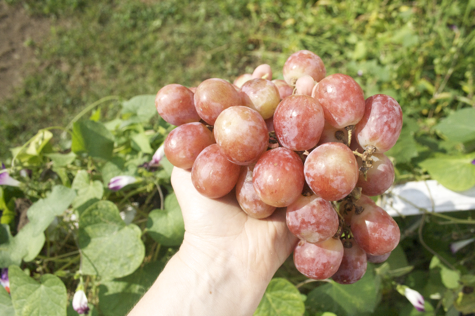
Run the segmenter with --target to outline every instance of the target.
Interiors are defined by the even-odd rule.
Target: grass
[[[28,77],[11,98],[0,102],[0,158],[8,157],[9,148],[21,145],[40,128],[53,125],[64,125],[86,105],[108,95],[119,95],[126,99],[139,94],[154,94],[165,84],[178,83],[193,87],[209,77],[220,77],[232,80],[241,73],[249,72],[260,63],[270,63],[278,77],[287,57],[299,49],[309,49],[321,56],[329,74],[341,71],[356,78],[368,96],[377,93],[387,93],[397,98],[406,114],[420,120],[422,127],[429,128],[441,117],[460,107],[475,106],[473,75],[475,59],[475,1],[422,1],[407,3],[400,1],[305,1],[236,1],[226,0],[201,2],[170,0],[164,1],[126,0],[122,1],[102,0],[7,0],[11,3],[25,6],[32,15],[47,16],[53,23],[51,34],[37,49],[40,64],[37,71]]]

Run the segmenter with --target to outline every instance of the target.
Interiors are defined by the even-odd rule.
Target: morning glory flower
[[[122,176],[118,176],[111,179],[108,185],[108,187],[110,190],[117,191],[130,184],[137,182],[136,178],[132,176],[128,176],[124,175]]]
[[[462,248],[471,243],[475,241],[475,238],[469,238],[471,239],[462,240],[455,242],[450,245],[450,249],[453,254],[454,254]]]
[[[72,305],[75,311],[79,313],[79,314],[83,314],[87,315],[89,311],[88,303],[87,298],[83,290],[77,290],[73,298]]]
[[[155,167],[159,165],[161,161],[165,156],[164,148],[164,144],[162,144],[157,150],[154,154],[151,161],[149,162],[149,166],[151,167]]]
[[[471,163],[471,164],[475,165],[475,158]]]
[[[1,268],[0,280],[0,284],[5,288],[8,293],[10,293],[10,285],[8,275],[8,268],[3,268],[2,270]]]
[[[400,294],[405,296],[411,303],[419,312],[423,312],[425,311],[424,304],[424,299],[422,295],[418,292],[404,285],[397,285],[397,290]]]
[[[0,173],[0,185],[16,186],[17,187],[19,186],[20,182],[10,177],[9,173],[6,171]],[[3,163],[2,164],[2,169],[5,169],[5,167]]]

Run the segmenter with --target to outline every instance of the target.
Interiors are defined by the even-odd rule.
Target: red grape
[[[276,208],[272,206],[266,204],[260,199],[255,190],[252,181],[252,171],[253,167],[249,166],[245,166],[241,168],[241,172],[236,185],[236,194],[237,200],[239,204],[245,213],[254,218],[260,219],[265,218],[269,216],[274,212]]]
[[[373,160],[372,167],[366,171],[366,175],[367,179],[365,181],[364,176],[361,171],[356,187],[357,186],[362,188],[362,193],[369,196],[375,196],[383,194],[394,182],[395,174],[394,168],[392,163],[389,158],[382,154],[374,154],[370,157]],[[357,159],[360,166],[361,164],[361,160],[359,157]]]
[[[273,84],[274,83],[278,90],[279,91],[280,99],[283,99],[288,96],[292,95],[293,91],[293,87],[292,87],[289,85],[283,80],[272,80]]]
[[[342,243],[340,239],[330,238],[322,242],[314,244],[301,240],[294,251],[294,263],[298,271],[300,272],[309,278],[320,280],[327,279],[336,273],[342,261],[344,251]]]
[[[232,162],[241,165],[246,165],[256,161],[259,156],[265,151],[268,145],[269,138],[266,123],[258,112],[245,106],[235,106],[226,109],[219,115],[215,122],[214,131],[214,135],[217,143],[221,149],[223,154]]]
[[[193,92],[184,86],[177,84],[169,84],[160,89],[157,94],[155,100],[155,106],[160,116],[168,123],[178,126],[187,123],[200,121],[200,117],[195,108]]]
[[[279,92],[277,88],[271,81],[264,79],[253,79],[248,81],[242,86],[241,90],[241,94],[244,105],[245,105],[259,112],[264,119],[272,117],[280,101],[280,96]]]
[[[295,86],[296,88],[296,94],[302,95],[306,95],[310,96],[312,95],[312,91],[315,85],[315,81],[312,77],[308,75],[304,75],[298,79]]]
[[[301,77],[305,75],[310,75],[314,80],[318,82],[324,78],[326,74],[326,70],[321,58],[312,52],[307,50],[301,50],[291,55],[284,64],[283,71],[284,80],[291,86],[295,86],[297,80]]]
[[[255,69],[252,75],[252,78],[258,78],[263,79],[272,80],[272,70],[269,64],[262,64],[255,68]]]
[[[305,162],[304,172],[306,181],[314,193],[329,201],[336,201],[341,199],[348,195],[354,188],[357,182],[359,174],[357,163],[353,153],[348,147],[341,143],[327,143],[321,145],[312,151],[308,156]]]
[[[208,198],[219,198],[229,193],[234,187],[238,179],[240,171],[240,166],[232,163],[222,154],[217,144],[213,144],[204,149],[197,157],[193,165],[191,176],[192,182],[197,191]]]
[[[325,78],[319,82],[317,86],[314,90],[312,96],[319,101],[324,110],[325,115],[325,119],[328,123],[337,128],[344,128],[344,127],[357,124],[362,118],[365,112],[365,103],[363,91],[357,82],[349,76],[341,74],[335,74]]]
[[[239,88],[241,88],[243,84],[249,80],[253,79],[252,75],[247,73],[240,76],[234,80],[233,84]]]
[[[343,240],[344,252],[343,258],[340,266],[338,270],[332,277],[335,282],[342,284],[352,284],[356,282],[362,278],[366,271],[367,267],[367,259],[366,254],[359,246],[355,241],[351,239],[346,239],[348,240]]]
[[[167,159],[175,166],[184,169],[191,169],[196,158],[202,150],[215,142],[213,133],[201,123],[197,122],[195,123],[190,123],[182,125],[171,131],[167,137],[164,144],[164,149]]]
[[[371,254],[366,254],[367,256],[367,261],[372,263],[376,263],[376,264],[384,262],[388,259],[391,254],[391,252],[389,252],[389,253],[377,256],[369,255]]]
[[[309,150],[317,145],[321,135],[324,125],[324,117],[322,108],[317,101],[309,96],[303,95],[293,95],[282,100],[275,112],[273,121],[275,131],[280,143],[285,147],[295,151],[300,151]]]
[[[220,113],[227,108],[233,106],[242,105],[241,95],[232,84],[222,79],[212,78],[204,81],[198,86],[194,97],[196,110],[201,118],[207,123],[214,126],[215,121]]]
[[[339,219],[337,214],[330,202],[316,196],[317,195],[305,196],[301,195],[296,201],[287,207],[286,216],[286,222],[289,229],[293,234],[300,238],[312,243],[317,243],[334,236],[338,229],[339,225]]]
[[[396,100],[389,96],[380,94],[368,98],[365,103],[365,110],[364,115],[360,122],[356,125],[355,130],[356,138],[360,146],[365,149],[373,145],[376,149],[376,152],[381,153],[385,152],[394,146],[400,134],[402,128],[403,120],[401,107]]]
[[[319,145],[326,143],[333,142],[339,142],[345,144],[349,143],[348,142],[348,133],[346,130],[342,129],[338,129],[334,127],[327,122],[326,121],[318,144]]]
[[[253,172],[253,184],[256,191],[259,196],[264,203],[277,207],[285,207],[296,201],[302,192],[305,180],[303,174],[303,164],[299,156],[291,150],[283,147],[280,147],[266,152],[260,157],[255,166]]]

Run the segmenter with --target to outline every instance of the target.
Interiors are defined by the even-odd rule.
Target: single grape
[[[331,203],[315,195],[307,196],[301,195],[296,201],[287,207],[286,216],[286,222],[289,229],[292,233],[300,239],[302,239],[312,243],[318,243],[334,236],[338,229],[339,225],[339,218]]]
[[[308,75],[304,75],[297,80],[295,85],[296,89],[296,94],[301,95],[306,95],[310,96],[312,95],[312,91],[315,85],[315,81],[312,77]]]
[[[391,254],[391,252],[389,252],[389,253],[377,256],[369,255],[371,254],[366,254],[367,256],[367,261],[373,263],[377,264],[380,263],[384,262],[388,259]]]
[[[342,241],[344,249],[344,253],[342,261],[340,266],[338,270],[331,278],[336,282],[342,284],[352,284],[356,282],[361,279],[364,275],[366,271],[367,267],[367,259],[366,254],[353,239],[347,239]]]
[[[169,84],[160,89],[157,94],[155,100],[155,104],[158,114],[167,122],[176,126],[192,122],[200,122],[200,117],[195,108],[193,92],[184,86],[177,84]]]
[[[241,165],[247,165],[256,161],[259,156],[265,151],[268,145],[269,139],[267,127],[265,121],[257,111],[244,106],[235,106],[226,109],[219,115],[215,122],[214,130],[214,134],[216,141],[222,152],[231,162]]]
[[[297,80],[301,77],[305,75],[310,75],[317,83],[324,78],[326,74],[326,70],[321,58],[312,52],[307,50],[301,50],[291,55],[284,64],[283,71],[284,80],[291,86],[295,86]]]
[[[227,108],[233,106],[242,105],[241,95],[238,87],[237,89],[230,83],[222,79],[212,78],[213,79],[208,79],[202,82],[197,88],[194,98],[196,110],[201,118],[207,123],[214,126],[215,121],[220,113]]]
[[[384,153],[393,147],[399,137],[402,128],[403,120],[401,107],[396,100],[389,96],[380,94],[368,98],[365,102],[365,110],[364,115],[360,122],[355,126],[355,136],[360,146],[364,149],[366,149],[371,146],[375,147],[377,153]]]
[[[266,152],[260,157],[255,166],[253,172],[253,184],[256,191],[259,196],[264,203],[277,207],[285,207],[296,201],[302,192],[305,180],[303,174],[303,164],[299,156],[291,150],[283,147],[280,147]]]
[[[259,112],[264,119],[272,117],[280,101],[280,96],[279,92],[277,88],[271,81],[264,79],[253,79],[248,81],[243,85],[241,89],[241,93],[243,104]]]
[[[356,241],[363,250],[370,255],[377,256],[389,253],[398,245],[400,237],[400,231],[398,225],[388,213],[378,206],[369,198],[365,199],[360,198],[356,203],[357,205],[362,207],[363,211],[361,213],[357,212],[351,217],[351,231]]]
[[[293,87],[292,87],[289,85],[283,80],[272,80],[273,84],[274,83],[278,90],[279,91],[280,99],[283,99],[288,96],[292,95],[293,91]]]
[[[348,132],[344,129],[338,129],[334,127],[327,122],[325,122],[324,126],[318,145],[331,142],[339,142],[345,144],[349,143],[348,142]]]
[[[349,76],[341,74],[333,74],[320,81],[314,90],[312,95],[322,105],[325,115],[325,120],[334,127],[340,129],[348,126],[357,124],[362,118],[365,112],[365,103],[363,91],[357,82]]]
[[[364,177],[363,172],[360,172],[359,178],[356,186],[361,187],[362,189],[362,193],[368,196],[375,196],[383,194],[393,183],[395,178],[395,173],[393,165],[389,158],[383,154],[374,154],[370,157],[373,160],[372,167],[366,171],[366,181]],[[362,163],[361,158],[357,157],[357,160],[360,168]]]
[[[253,79],[252,75],[247,73],[240,76],[234,80],[233,84],[239,88],[241,88],[243,84],[249,80]]]
[[[193,165],[191,175],[192,182],[197,191],[206,197],[215,199],[223,196],[229,193],[234,187],[238,179],[240,171],[240,166],[232,163],[222,154],[217,144],[213,144],[205,148],[197,157]]]
[[[252,182],[253,166],[245,166],[241,168],[241,172],[236,185],[236,197],[239,204],[245,213],[254,218],[260,219],[268,217],[274,212],[276,208],[272,206],[266,204],[260,199],[255,190]]]
[[[263,79],[272,80],[272,70],[269,64],[262,64],[255,68],[255,69],[252,75],[252,78],[256,78]]]
[[[304,172],[306,181],[314,193],[329,201],[336,201],[341,199],[348,195],[354,188],[357,182],[359,174],[357,163],[353,153],[348,147],[341,143],[327,143],[321,145],[313,150],[308,156],[305,162]]]
[[[293,95],[282,100],[276,110],[273,121],[275,131],[280,143],[285,147],[295,151],[300,151],[309,150],[317,145],[324,127],[324,117],[322,108],[315,99],[305,95]]]
[[[194,123],[188,123],[180,126],[170,132],[165,141],[164,146],[165,155],[170,162],[175,166],[184,169],[191,169],[196,158],[202,150],[215,142],[213,133],[201,123],[196,122]]]
[[[331,238],[319,243],[311,243],[301,240],[296,247],[294,251],[294,263],[298,271],[308,277],[308,278],[320,280],[327,279],[336,273],[342,261],[344,251],[342,243],[340,239]]]

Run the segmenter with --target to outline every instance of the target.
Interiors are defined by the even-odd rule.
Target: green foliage
[[[10,295],[8,293],[3,287],[0,287],[0,316],[15,316],[15,312]]]
[[[74,153],[86,153],[90,156],[96,158],[101,158],[106,160],[111,159],[114,142],[114,138],[112,134],[102,123],[89,120],[74,123],[73,128],[72,146],[71,148]]]
[[[276,315],[294,316],[303,315],[305,308],[301,295],[296,287],[289,282],[288,280],[279,278],[272,279],[267,288],[263,298],[254,314],[256,316],[278,316]]]

